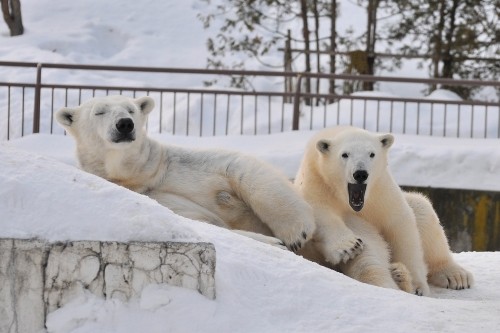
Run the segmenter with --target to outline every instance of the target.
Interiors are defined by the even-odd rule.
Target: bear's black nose
[[[129,118],[122,118],[117,122],[116,127],[119,133],[124,134],[128,134],[133,131],[134,127],[134,122]]]
[[[356,170],[358,171],[354,172],[353,177],[356,181],[358,183],[362,183],[367,180],[368,176],[368,172],[364,170]]]

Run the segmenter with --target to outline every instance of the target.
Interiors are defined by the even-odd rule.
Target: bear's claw
[[[364,247],[364,242],[359,238],[355,237],[348,240],[341,240],[337,246],[334,246],[332,250],[328,251],[330,255],[327,257],[327,261],[334,265],[341,263],[345,263],[349,260],[353,259],[357,256],[363,251]]]
[[[473,278],[472,274],[458,265],[453,263],[447,266],[436,272],[429,274],[429,282],[434,285],[444,288],[457,290],[461,290],[469,288],[473,285]]]
[[[314,233],[315,225],[312,220],[310,221],[306,221],[301,225],[296,228],[289,227],[285,229],[273,230],[275,237],[279,238],[286,246],[290,251],[296,252],[302,248],[311,237]]]
[[[288,247],[291,251],[296,252],[302,248],[302,243],[301,241],[297,241],[297,242],[290,244]]]

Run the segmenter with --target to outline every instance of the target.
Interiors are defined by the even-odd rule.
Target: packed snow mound
[[[431,99],[443,100],[458,101],[462,101],[463,99],[458,95],[452,91],[444,89],[437,89],[430,93],[426,98]]]
[[[73,153],[66,141],[71,138],[60,136],[34,136],[0,145],[0,237],[41,238],[51,241],[86,239],[90,240],[201,241],[213,243],[217,252],[216,277],[217,300],[211,301],[193,291],[164,285],[151,285],[143,291],[141,296],[126,303],[116,300],[104,300],[89,294],[82,295],[69,304],[49,314],[47,324],[48,332],[90,332],[94,333],[115,332],[135,332],[145,329],[149,332],[220,332],[222,327],[228,331],[249,332],[275,332],[280,331],[303,332],[346,332],[362,330],[366,332],[394,331],[399,332],[455,332],[459,330],[494,332],[500,327],[499,293],[496,287],[497,277],[500,273],[500,256],[496,253],[466,253],[454,254],[455,259],[474,274],[476,284],[470,289],[459,291],[433,288],[433,298],[419,297],[402,292],[380,288],[361,283],[288,252],[211,225],[182,218],[148,198],[81,171],[73,165],[59,162],[50,156],[69,161]],[[292,137],[298,142],[307,142],[298,132],[295,136],[241,137],[238,143],[248,151],[256,150],[255,143],[260,142],[265,147],[271,148],[270,140],[287,145]],[[221,138],[204,141],[206,145],[216,145]],[[21,142],[27,151],[11,145]],[[29,150],[29,141],[40,141]],[[226,145],[238,144],[228,137]],[[35,150],[48,156],[34,154]],[[167,136],[168,141],[174,141],[172,136]]]
[[[0,146],[0,237],[9,238],[38,238],[50,241],[85,240],[114,241],[200,241],[200,237],[189,225],[188,220],[177,215],[148,197],[133,192],[93,175],[84,172],[77,168],[40,155],[24,152],[15,148]]]

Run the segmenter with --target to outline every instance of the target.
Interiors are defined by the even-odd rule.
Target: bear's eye
[[[98,116],[103,115],[106,113],[103,111],[98,111],[100,112],[96,112],[95,115]]]
[[[375,153],[371,152],[373,153],[370,153],[370,158],[374,158],[375,157]]]
[[[343,159],[347,159],[348,158],[348,154],[346,153],[344,153],[341,155]]]

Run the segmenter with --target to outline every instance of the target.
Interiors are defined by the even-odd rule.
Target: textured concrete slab
[[[164,283],[196,290],[210,299],[215,299],[215,249],[211,243],[183,243],[167,242],[163,243],[78,241],[59,243],[47,243],[37,240],[0,239],[0,332],[34,332],[44,328],[46,315],[64,305],[87,290],[96,295],[109,299],[117,298],[125,301],[140,294],[145,286],[152,283]]]

